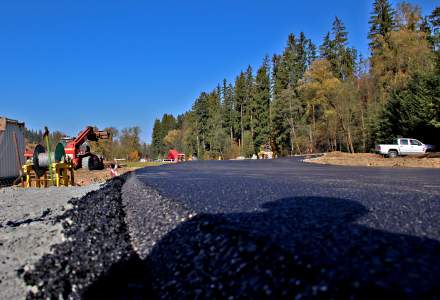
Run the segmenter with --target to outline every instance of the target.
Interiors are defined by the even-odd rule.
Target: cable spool
[[[62,143],[58,143],[55,148],[55,150],[54,161],[58,163],[59,162],[64,161],[65,159],[66,153],[65,155],[64,145]]]
[[[45,153],[46,150],[45,149],[42,145],[38,144],[34,150],[33,155],[33,167],[36,174],[39,177],[43,176],[47,169],[47,166],[45,167],[40,166],[39,157],[40,155]]]
[[[38,177],[43,176],[48,169],[49,165],[49,153],[47,153],[45,148],[41,145],[37,145],[34,151],[33,156],[33,164],[34,170]],[[55,152],[50,152],[50,158],[51,162],[59,162],[64,161],[65,155],[64,146],[60,143],[58,143],[55,149]]]

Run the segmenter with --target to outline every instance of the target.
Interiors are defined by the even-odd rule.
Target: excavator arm
[[[79,135],[73,140],[73,144],[77,147],[81,146],[86,140],[93,141],[97,141],[100,139],[108,139],[110,134],[106,131],[100,131],[95,128],[89,126],[79,133]]]
[[[65,149],[66,153],[72,160],[74,167],[77,168],[81,167],[81,161],[82,157],[79,155],[80,147],[86,140],[93,141],[97,141],[100,139],[108,139],[110,134],[106,131],[99,131],[98,129],[91,126],[87,126],[86,128],[79,133],[77,137],[67,143]]]

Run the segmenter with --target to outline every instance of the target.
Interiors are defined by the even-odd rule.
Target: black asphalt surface
[[[52,254],[44,256],[34,269],[21,273],[27,284],[34,287],[28,299],[317,299],[440,299],[440,170],[426,169],[398,169],[326,166],[306,163],[297,158],[260,161],[200,161],[142,169],[129,176],[114,179],[102,189],[72,201],[74,208],[59,219],[63,223],[66,242],[56,246]]]
[[[261,205],[267,202],[294,197],[333,197],[357,201],[365,205],[367,209],[372,209],[377,206],[397,204],[395,208],[391,206],[387,213],[392,213],[391,208],[402,209],[405,204],[415,208],[413,213],[420,216],[423,220],[435,222],[438,230],[440,225],[440,218],[429,219],[425,213],[439,207],[440,191],[440,170],[436,169],[375,168],[367,167],[348,167],[312,164],[302,162],[302,157],[293,159],[229,161],[199,161],[173,165],[167,165],[156,168],[147,168],[136,171],[137,178],[148,186],[156,188],[162,195],[173,199],[198,212],[217,213],[251,212],[262,209]],[[427,226],[424,233],[420,232],[416,235],[433,233],[433,237],[439,237],[439,230],[430,231],[431,226]]]
[[[136,177],[144,187],[153,188],[170,203],[179,204],[190,212],[197,212],[198,216],[182,223],[157,241],[152,250],[140,240],[138,252],[149,255],[150,265],[156,279],[155,285],[161,298],[263,298],[370,298],[383,296],[397,298],[440,299],[440,170],[327,166],[304,163],[300,158],[259,161],[201,161],[143,169],[136,172]],[[136,205],[134,210],[128,206],[128,226],[133,229],[133,239],[144,227],[137,221],[131,221],[144,214],[142,205]],[[133,199],[132,203],[142,203]]]

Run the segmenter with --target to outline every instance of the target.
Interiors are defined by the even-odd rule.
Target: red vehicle
[[[168,154],[167,159],[176,162],[181,162],[185,161],[185,154],[181,153],[174,149],[170,149]]]
[[[108,139],[110,134],[106,131],[100,131],[96,128],[88,126],[78,134],[78,136],[74,138],[68,138],[64,139],[66,156],[70,158],[75,169],[82,168],[80,167],[86,168],[90,170],[100,170],[104,168],[103,160],[96,155],[91,153],[89,146],[81,147],[87,141],[97,141],[100,139]]]

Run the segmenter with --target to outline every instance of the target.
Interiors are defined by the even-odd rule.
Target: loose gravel
[[[98,189],[100,185],[90,185],[85,187],[55,188],[40,189],[4,188],[0,189],[0,299],[25,299],[27,291],[27,287],[17,273],[29,269],[46,253],[51,253],[51,245],[63,242],[62,227],[56,219],[72,206],[67,202],[72,198],[81,197],[90,191]]]
[[[116,178],[97,191],[88,194],[80,199],[74,199],[69,202],[73,207],[62,216],[63,222],[63,231],[66,241],[53,247],[53,253],[45,256],[36,264],[34,269],[24,273],[23,277],[25,281],[31,288],[26,299],[95,299],[99,296],[106,300],[105,294],[100,294],[95,291],[103,292],[98,284],[93,287],[92,286],[98,279],[102,282],[106,282],[106,276],[115,276],[119,273],[117,264],[129,264],[136,259],[136,255],[132,249],[127,229],[125,225],[121,197],[121,188],[125,180],[121,178]],[[111,284],[118,284],[116,280]]]

